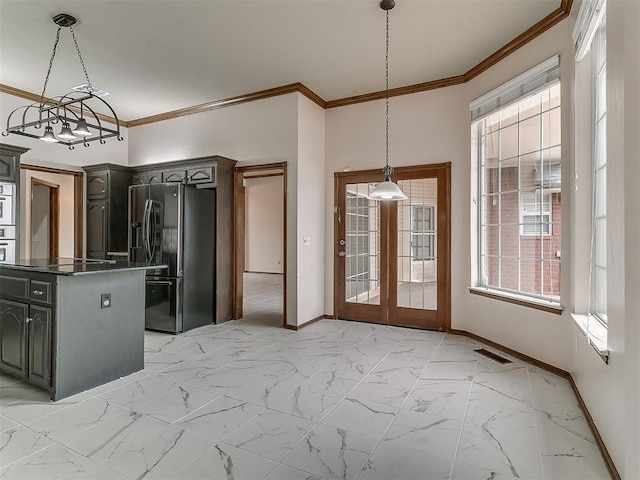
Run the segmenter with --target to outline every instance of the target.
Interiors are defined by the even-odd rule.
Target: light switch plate
[[[311,244],[311,236],[303,236],[303,245],[306,246],[310,246]]]

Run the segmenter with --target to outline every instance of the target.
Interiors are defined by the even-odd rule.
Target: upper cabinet
[[[19,183],[20,156],[30,149],[0,143],[0,182]]]
[[[109,197],[109,171],[105,171],[89,174],[87,174],[87,198],[90,200],[105,199]]]
[[[130,168],[111,164],[100,164],[84,168],[86,175],[87,195],[86,218],[87,258],[106,259],[110,257],[109,252],[125,252],[127,248],[127,242],[128,188],[132,180]]]
[[[161,171],[157,171],[159,172],[134,173],[132,177],[132,184],[135,185],[162,183],[163,179],[162,180],[163,175]]]
[[[154,164],[131,168],[132,174],[132,184],[137,185],[157,183],[180,183],[193,184],[208,188],[212,188],[217,186],[216,172],[219,165],[235,165],[235,161],[219,156],[213,156],[179,161],[175,161],[159,164]]]

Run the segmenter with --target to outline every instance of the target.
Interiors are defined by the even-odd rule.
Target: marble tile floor
[[[6,376],[0,376],[0,479],[94,480],[189,479],[301,480],[440,479],[608,479],[609,475],[568,381],[516,359],[504,366],[473,352],[480,344],[465,337],[432,332],[326,319],[296,332],[245,320],[199,328],[177,336],[148,332],[145,336],[145,370],[53,404],[44,392]]]

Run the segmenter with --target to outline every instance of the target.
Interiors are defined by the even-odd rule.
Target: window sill
[[[609,362],[609,353],[607,345],[607,328],[595,319],[592,319],[589,323],[589,315],[585,314],[570,313],[574,322],[583,335],[586,337],[588,342],[606,364]]]
[[[555,314],[561,315],[564,309],[562,306],[543,301],[536,301],[528,297],[490,289],[481,287],[469,287],[469,291],[473,294],[506,302]]]

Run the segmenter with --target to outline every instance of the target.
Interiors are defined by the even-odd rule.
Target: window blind
[[[592,41],[605,12],[606,8],[606,0],[583,0],[579,11],[578,16],[573,32],[573,37],[575,48],[575,57],[576,61],[581,61],[589,51]]]
[[[521,100],[525,96],[536,93],[549,85],[558,81],[560,77],[560,57],[556,55],[535,67],[525,72],[508,82],[480,97],[470,103],[471,118],[472,122],[479,120],[500,109]]]

